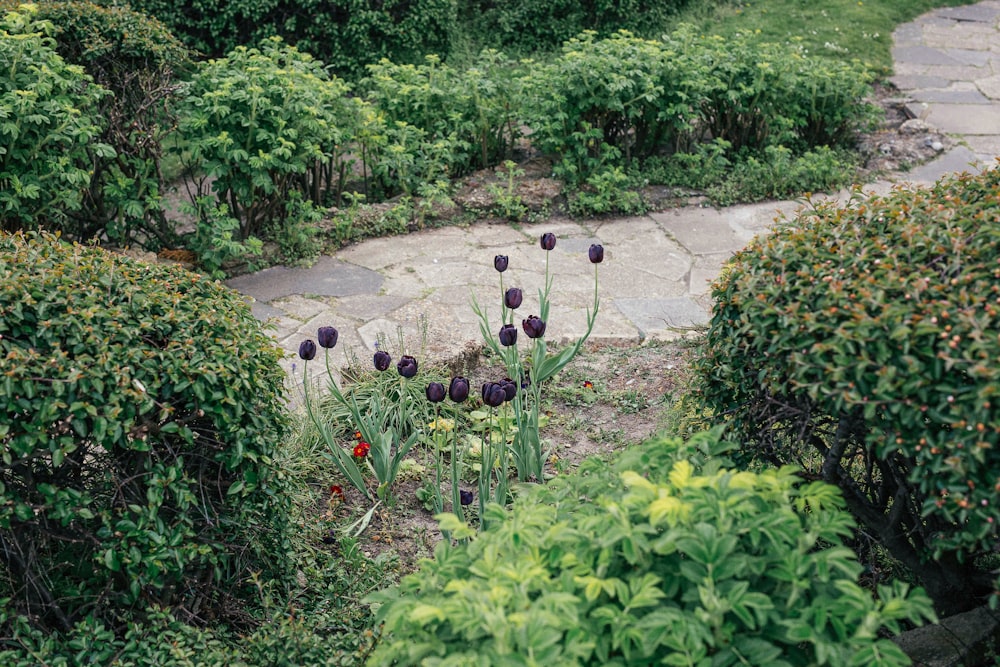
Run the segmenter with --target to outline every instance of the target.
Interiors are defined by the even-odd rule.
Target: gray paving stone
[[[897,65],[897,67],[904,64],[930,66],[953,65],[961,65],[962,62],[954,59],[945,54],[943,50],[922,45],[915,46],[897,47],[892,49],[892,56]]]
[[[642,338],[650,337],[651,332],[688,329],[706,325],[709,320],[707,311],[688,297],[678,297],[663,299],[616,299],[614,303],[618,310],[637,327]]]
[[[969,44],[963,40],[961,43],[967,48],[945,48],[941,50],[948,58],[957,62],[978,67],[984,67],[989,64],[990,56],[988,49],[978,50],[968,48]]]
[[[1000,134],[1000,114],[993,105],[946,104],[930,103],[928,107],[929,111],[925,119],[932,125],[947,133],[970,135],[993,135]]]
[[[267,303],[279,298],[296,294],[315,294],[325,296],[342,296],[366,293],[378,293],[383,279],[377,272],[343,262],[332,257],[322,257],[312,267],[304,268],[272,267],[259,272],[242,276],[226,281],[228,286],[244,294],[252,296],[259,301]]]
[[[930,103],[965,104],[991,104],[991,100],[986,97],[977,90],[930,89],[926,90],[917,90],[913,91],[912,96],[917,102]]]
[[[943,8],[934,13],[941,17],[957,21],[966,22],[994,24],[1000,16],[1000,11],[995,7],[985,4],[979,4],[970,6]]]
[[[990,77],[978,79],[974,83],[980,91],[987,97],[994,101],[1000,101],[1000,75],[996,75]]]
[[[920,88],[945,88],[952,82],[946,78],[920,75],[894,75],[888,80],[901,91],[908,91]]]
[[[931,183],[946,175],[964,171],[975,172],[979,170],[973,164],[978,163],[977,155],[965,146],[956,146],[938,158],[915,169],[908,174],[908,180],[919,183]]]

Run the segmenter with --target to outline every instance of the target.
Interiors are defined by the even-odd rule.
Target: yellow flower
[[[440,430],[446,432],[451,432],[454,428],[454,420],[452,419],[439,418],[428,423],[428,428],[435,431]]]

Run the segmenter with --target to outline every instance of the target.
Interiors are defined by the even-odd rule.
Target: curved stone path
[[[601,312],[592,339],[633,341],[669,337],[707,322],[710,304],[709,286],[728,257],[769,226],[779,212],[792,213],[799,205],[793,202],[770,202],[717,209],[693,206],[629,218],[599,221],[556,220],[519,229],[509,225],[477,224],[467,228],[451,227],[365,241],[322,258],[311,268],[275,267],[227,281],[229,285],[252,299],[256,316],[273,321],[276,340],[292,354],[304,338],[314,338],[318,326],[336,325],[343,341],[335,351],[335,362],[343,363],[345,347],[366,355],[380,334],[393,339],[402,327],[409,351],[441,359],[455,356],[467,342],[481,340],[469,295],[492,308],[493,327],[498,328],[499,283],[492,258],[499,253],[511,257],[504,285],[524,288],[525,300],[517,315],[537,314],[537,291],[543,282],[545,255],[537,243],[541,232],[554,232],[559,240],[549,259],[554,282],[547,337],[558,341],[575,339],[584,331],[586,307],[592,302],[593,270],[586,256],[591,243],[602,243],[607,251],[600,269]],[[958,139],[956,147],[905,176],[910,181],[927,184],[947,173],[990,164],[1000,150],[1000,0],[988,0],[975,5],[936,10],[898,28],[894,34],[895,83],[909,99],[910,113]]]

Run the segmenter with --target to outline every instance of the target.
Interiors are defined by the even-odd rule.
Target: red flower
[[[334,485],[330,487],[331,497],[335,499],[339,499],[340,502],[346,502],[346,497],[342,487],[339,485]]]
[[[354,436],[355,439],[359,441],[363,439],[362,433],[359,431],[355,431]]]
[[[591,389],[591,391],[594,387],[593,383],[591,381],[587,380],[588,381],[585,381],[583,385],[584,389]]]
[[[353,453],[354,457],[360,459],[365,458],[368,454],[370,449],[370,445],[366,442],[362,441],[357,445],[353,448]]]

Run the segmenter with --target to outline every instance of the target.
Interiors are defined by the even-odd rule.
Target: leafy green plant
[[[1000,312],[995,301],[1000,290],[1000,236],[994,202],[1000,194],[1000,174],[992,171],[943,180],[930,189],[899,189],[883,197],[857,198],[842,208],[833,203],[816,204],[736,255],[713,290],[715,303],[703,359],[698,363],[702,402],[744,442],[741,458],[747,461],[794,462],[843,490],[847,506],[867,532],[920,579],[943,614],[976,605],[997,588],[995,574],[981,569],[980,557],[994,551],[1000,515],[997,481],[1000,405],[995,396],[1000,377]]]
[[[696,665],[906,665],[910,660],[880,632],[899,632],[903,623],[935,618],[925,595],[902,584],[880,588],[877,597],[854,582],[862,570],[843,543],[853,524],[835,487],[819,482],[805,483],[791,467],[748,474],[731,468],[724,455],[733,447],[719,442],[717,433],[697,435],[688,442],[657,439],[627,451],[613,466],[597,459],[583,463],[579,472],[524,491],[509,512],[494,504],[488,507],[491,528],[458,547],[442,541],[433,560],[427,560],[396,589],[372,595],[386,635],[369,661],[369,665],[494,664],[606,665],[645,664]],[[441,515],[442,529],[463,530],[456,516]]]
[[[176,246],[176,237],[161,208],[160,160],[163,152],[162,142],[178,121],[173,111],[178,88],[176,79],[192,67],[187,49],[159,21],[124,7],[105,7],[85,1],[58,2],[33,4],[32,14],[36,19],[51,22],[55,48],[67,62],[81,65],[97,84],[111,93],[102,99],[96,113],[103,119],[101,135],[94,140],[112,147],[113,153],[103,151],[92,154],[92,176],[80,210],[73,215],[72,236],[81,239],[102,238],[120,246],[140,244],[155,250],[163,246]]]
[[[522,220],[529,210],[517,192],[517,179],[524,176],[524,172],[512,161],[508,160],[503,163],[503,171],[499,173],[505,181],[503,185],[491,184],[488,189],[494,200],[492,212],[514,222]]]
[[[113,624],[129,608],[159,605],[188,613],[247,593],[242,584],[251,570],[278,581],[286,576],[287,509],[282,474],[271,461],[288,424],[281,399],[284,375],[278,363],[280,352],[243,303],[217,282],[175,267],[136,262],[97,249],[64,243],[46,234],[0,235],[0,299],[5,305],[0,321],[0,355],[4,360],[4,377],[0,387],[0,558],[6,573],[0,588],[12,610],[29,618],[32,625],[65,631],[89,615]]]
[[[293,192],[301,193],[303,200],[318,204],[339,180],[334,165],[342,159],[351,139],[357,103],[346,96],[346,84],[328,75],[321,63],[272,37],[256,48],[239,47],[225,58],[202,63],[185,90],[179,111],[184,150],[193,170],[204,175],[197,183],[198,197],[213,196],[240,222],[238,241],[260,234],[267,224],[275,225],[291,218],[291,224],[301,224],[302,207],[288,202]]]
[[[223,204],[218,204],[209,197],[198,197],[192,205],[185,205],[183,210],[195,215],[195,230],[184,239],[186,246],[196,255],[200,269],[215,279],[225,277],[224,267],[229,263],[247,256],[256,256],[262,253],[262,242],[254,236],[243,241],[239,241],[240,222],[229,215],[228,208]]]
[[[640,194],[632,188],[632,180],[621,167],[613,167],[595,173],[588,177],[585,184],[578,190],[569,196],[569,210],[572,215],[582,217],[615,213],[627,215],[637,215],[647,212],[647,207]]]
[[[41,228],[74,230],[73,213],[80,210],[91,181],[91,152],[101,159],[113,159],[116,153],[110,145],[99,142],[103,123],[100,114],[101,102],[109,94],[78,66],[69,64],[58,54],[56,41],[46,34],[52,24],[35,21],[32,8],[7,13],[0,18],[0,58],[4,64],[0,74],[0,134],[3,138],[0,156],[0,231]]]

